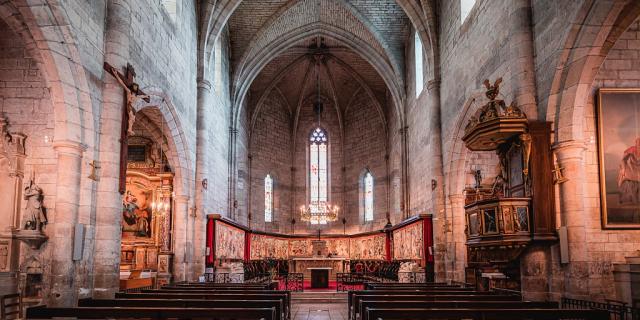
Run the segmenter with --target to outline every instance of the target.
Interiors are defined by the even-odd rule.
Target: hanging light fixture
[[[319,187],[315,189],[316,195],[312,195],[309,204],[300,207],[301,220],[313,224],[326,224],[337,220],[339,211],[339,207],[330,203],[327,199],[321,199],[320,194],[320,189]],[[320,62],[322,58],[322,54],[317,54],[313,57],[316,59],[316,98],[314,104],[314,111],[317,117],[317,126],[310,138],[310,143],[319,145],[327,143],[327,138],[324,133],[320,128],[321,124],[321,116],[323,109],[323,104],[320,95],[319,68]],[[319,38],[317,40],[317,49],[321,50],[321,42]],[[318,187],[321,183],[320,174],[318,174],[317,179]]]

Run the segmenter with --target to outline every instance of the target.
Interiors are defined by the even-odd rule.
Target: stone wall
[[[251,136],[251,200],[250,204],[252,216],[251,227],[261,230],[279,232],[290,232],[291,211],[296,209],[291,207],[291,171],[292,161],[291,116],[285,102],[278,92],[274,89],[261,107],[260,114],[256,119]],[[273,180],[273,200],[272,222],[265,222],[265,196],[264,181],[268,173]]]
[[[585,289],[593,298],[602,299],[613,297],[616,293],[613,284],[612,263],[625,263],[624,256],[634,256],[640,245],[640,231],[634,230],[602,230],[601,225],[601,215],[599,177],[599,167],[595,108],[594,101],[597,97],[597,90],[601,88],[640,88],[640,20],[636,20],[627,31],[622,34],[608,54],[599,70],[589,94],[588,105],[585,106],[585,117],[582,123],[586,140],[586,149],[584,153],[585,178],[586,182],[584,192],[584,204],[586,255],[589,262],[585,271]]]
[[[31,179],[43,189],[43,203],[46,208],[49,225],[45,228],[52,229],[57,220],[55,206],[57,178],[56,169],[58,161],[52,145],[54,137],[54,112],[51,100],[51,96],[38,62],[26,46],[22,38],[12,31],[4,22],[0,20],[0,114],[7,120],[9,132],[25,134],[24,184],[28,184]],[[0,182],[3,186],[3,193],[0,197],[0,225],[3,233],[7,232],[10,238],[13,213],[13,208],[10,204],[14,189],[7,159],[0,155]],[[23,265],[26,260],[31,258],[44,269],[43,279],[45,283],[51,280],[49,273],[51,266],[48,258],[51,253],[51,246],[45,245],[39,250],[31,250],[26,244],[20,244],[20,255],[19,264]],[[20,213],[24,211],[27,202],[20,196],[19,201]],[[25,219],[20,219],[19,226],[24,226]],[[15,187],[22,190],[23,185]]]
[[[343,210],[344,217],[347,219],[348,229],[351,233],[381,229],[387,223],[386,214],[388,210],[387,188],[386,141],[386,129],[382,116],[374,106],[372,100],[360,90],[352,99],[346,110],[344,123],[345,129],[345,179],[344,183],[345,195]],[[374,214],[373,221],[365,222],[364,217],[364,175],[368,169],[374,177]]]

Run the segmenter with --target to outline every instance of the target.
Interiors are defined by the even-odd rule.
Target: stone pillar
[[[189,263],[191,260],[191,249],[193,245],[188,236],[189,224],[189,197],[184,195],[177,195],[175,199],[173,239],[174,251],[174,263],[173,267],[174,281],[186,281],[190,279],[189,270],[190,268]]]
[[[229,149],[228,166],[229,170],[228,175],[229,188],[228,197],[228,210],[227,217],[231,219],[235,220],[236,208],[237,204],[235,196],[236,192],[236,177],[237,173],[236,166],[237,165],[236,152],[237,135],[238,131],[233,125],[229,127]]]
[[[427,109],[430,115],[430,119],[429,126],[430,130],[429,141],[429,152],[431,156],[429,160],[430,173],[429,174],[432,181],[431,192],[431,206],[430,210],[433,217],[434,253],[436,282],[445,281],[445,266],[442,254],[435,250],[435,243],[444,243],[444,212],[445,208],[444,197],[444,181],[442,151],[441,128],[440,91],[440,81],[435,79],[427,82],[428,97],[427,104]]]
[[[209,184],[216,181],[209,181],[209,174],[208,167],[211,158],[207,151],[210,142],[208,138],[209,133],[209,128],[208,124],[210,117],[207,116],[207,112],[211,112],[212,108],[211,104],[212,100],[211,83],[201,78],[198,82],[197,117],[197,127],[195,189],[195,210],[193,239],[195,252],[194,271],[199,274],[204,272],[204,260],[206,233],[206,214],[212,213],[211,202],[207,198],[209,191],[203,187],[202,183],[206,178]]]
[[[464,281],[465,275],[464,273],[466,264],[466,236],[464,231],[466,225],[464,207],[464,197],[461,190],[459,194],[453,194],[448,196],[449,205],[448,216],[444,223],[443,228],[447,231],[445,236],[446,242],[445,257],[447,279],[458,281]]]
[[[402,216],[402,220],[406,219],[411,215],[410,208],[410,194],[409,167],[408,163],[409,159],[409,152],[408,148],[409,144],[408,139],[408,126],[403,126],[399,131],[401,138],[401,183],[402,201],[401,206]]]
[[[57,306],[72,306],[76,304],[78,292],[78,282],[75,278],[75,264],[72,258],[72,250],[74,243],[74,228],[78,220],[80,194],[77,188],[80,187],[82,155],[86,147],[75,141],[55,141],[53,147],[57,154],[57,169],[55,212],[52,223],[47,228],[54,232],[48,232],[49,240],[52,250],[51,268],[50,275],[51,290],[46,298],[48,305]]]
[[[536,99],[536,88],[534,62],[534,54],[533,41],[531,0],[511,0],[509,8],[511,9],[510,16],[510,35],[509,42],[511,63],[513,67],[510,82],[513,87],[514,99],[519,107],[524,111],[529,119],[538,119]]]
[[[560,205],[560,226],[567,226],[567,231],[569,254],[569,263],[563,269],[565,276],[565,291],[569,298],[589,298],[588,285],[589,276],[588,261],[588,254],[585,242],[586,238],[584,206],[584,178],[587,174],[584,172],[583,153],[586,147],[582,141],[566,141],[558,143],[553,147],[560,167],[567,180],[559,185]]]
[[[521,291],[524,299],[534,301],[549,301],[549,284],[551,273],[551,265],[552,261],[551,254],[551,249],[548,244],[534,244],[525,251],[522,255],[520,262]]]
[[[120,157],[120,136],[122,121],[122,109],[124,105],[124,91],[115,78],[103,71],[102,109],[100,115],[100,125],[99,158],[101,174],[97,186],[93,276],[94,286],[93,298],[113,298],[119,287],[122,201],[118,190]],[[107,23],[105,41],[105,60],[119,70],[126,66],[129,55],[129,35],[131,27],[131,16],[129,0],[108,0],[107,5]]]

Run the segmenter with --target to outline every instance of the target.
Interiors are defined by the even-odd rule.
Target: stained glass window
[[[415,72],[416,98],[420,95],[422,91],[424,86],[423,72],[423,46],[418,32],[416,32],[414,36],[414,49],[415,57],[414,55],[415,61]]]
[[[312,208],[316,207],[320,204],[328,201],[328,172],[327,168],[328,156],[328,138],[326,132],[321,128],[317,128],[312,131],[309,138],[310,146],[309,162],[310,160],[309,171],[310,203]],[[311,220],[311,224],[326,224],[326,221]]]
[[[470,13],[474,6],[476,2],[476,0],[460,0],[460,5],[461,11],[460,9],[461,17],[461,23],[463,23],[466,19]]]
[[[273,210],[273,181],[270,175],[268,174],[265,178],[264,182],[265,194],[265,217],[264,215],[265,222],[272,222]]]
[[[365,221],[373,221],[373,200],[374,180],[371,172],[367,171],[364,177],[364,217]]]

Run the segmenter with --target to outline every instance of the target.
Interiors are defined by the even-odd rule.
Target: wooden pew
[[[474,292],[476,291],[472,288],[448,287],[432,287],[410,286],[404,286],[400,287],[392,286],[378,286],[380,287],[375,287],[368,289],[364,289],[371,291],[385,291],[394,290],[399,291],[404,290],[427,291],[445,291],[468,292]]]
[[[165,289],[155,290],[151,289],[147,290],[142,290],[138,293],[159,294],[224,294],[253,294],[257,295],[274,293],[283,294],[286,296],[284,303],[287,305],[287,309],[290,304],[291,299],[291,295],[290,291],[278,291],[270,290],[270,291],[250,289],[235,289],[237,288],[228,289]]]
[[[369,282],[365,282],[365,290],[372,290],[377,288],[386,287],[419,287],[442,288],[462,288],[472,290],[476,290],[471,287],[463,287],[459,285],[446,284],[438,283],[389,283]]]
[[[417,320],[442,319],[456,320],[461,319],[496,320],[514,320],[525,319],[546,320],[569,319],[600,320],[609,320],[609,315],[608,311],[602,310],[580,310],[558,309],[456,309],[439,309],[417,308],[408,309],[400,308],[368,308],[365,312],[367,313],[366,318],[374,320],[407,319]]]
[[[160,308],[162,307],[179,308],[258,308],[262,309],[267,308],[275,308],[276,312],[276,319],[280,320],[288,318],[284,312],[284,305],[281,299],[267,300],[199,300],[177,299],[92,299],[81,299],[77,302],[79,307],[140,307]]]
[[[27,319],[51,319],[57,317],[72,317],[80,319],[129,319],[133,318],[164,319],[174,318],[181,319],[197,318],[201,319],[234,320],[276,319],[276,313],[275,308],[181,308],[161,307],[157,308],[145,307],[122,307],[118,308],[108,307],[86,307],[64,308],[49,308],[45,306],[34,307],[28,308],[26,314]]]
[[[166,285],[162,287],[255,287],[268,288],[270,284],[250,283],[176,283],[174,284]]]
[[[397,300],[416,301],[422,301],[426,302],[433,301],[521,301],[520,296],[510,295],[501,295],[486,293],[476,293],[478,292],[455,295],[442,295],[430,293],[418,292],[391,292],[381,293],[374,291],[365,291],[359,292],[351,291],[348,296],[348,309],[349,319],[355,319],[356,307],[362,299],[367,299],[372,300],[381,297],[393,297]]]
[[[405,290],[356,290],[348,292],[348,302],[351,303],[352,298],[357,295],[363,296],[368,295],[408,295],[431,296],[474,296],[472,295],[481,296],[489,296],[498,297],[511,296],[515,297],[514,300],[519,301],[521,300],[520,296],[514,295],[507,295],[490,292],[467,291],[447,290],[432,290],[410,289]]]
[[[164,292],[160,291],[156,293],[115,293],[115,299],[175,299],[198,300],[268,300],[281,299],[284,306],[285,314],[290,318],[290,292],[286,291],[267,291],[259,293],[223,292],[194,292],[184,293]]]
[[[251,287],[262,288],[266,290],[272,290],[276,289],[275,283],[266,283],[268,284],[260,283],[174,283],[176,284],[165,285],[171,287]]]
[[[414,308],[443,309],[452,309],[456,308],[473,309],[498,309],[502,308],[511,309],[557,309],[559,307],[557,302],[501,301],[411,301],[397,300],[397,298],[389,297],[388,300],[361,300],[356,308],[356,316],[360,315],[359,320],[368,320],[367,313],[362,311],[369,309],[388,309],[395,308],[410,309]]]

